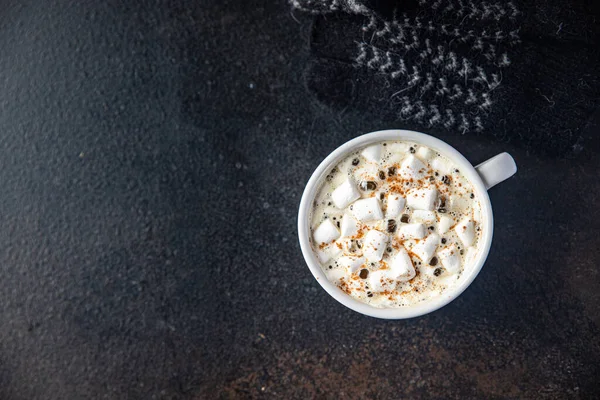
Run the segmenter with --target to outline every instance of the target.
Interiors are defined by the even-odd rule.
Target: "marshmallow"
[[[446,202],[447,208],[454,209],[463,209],[467,208],[472,201],[462,196],[453,196]]]
[[[344,269],[340,268],[335,268],[330,270],[328,268],[325,272],[327,279],[331,282],[335,284],[339,283],[339,282],[342,278],[346,277],[346,272]]]
[[[398,194],[390,193],[387,197],[387,208],[386,212],[387,218],[396,218],[403,210],[405,206],[406,201],[402,196]]]
[[[363,253],[369,262],[377,262],[381,260],[385,251],[388,240],[388,236],[385,234],[377,230],[370,230],[365,236],[363,243]]]
[[[389,276],[390,270],[386,269],[387,270],[379,270],[369,273],[368,279],[369,285],[369,289],[373,292],[392,291],[397,286],[397,281]]]
[[[451,218],[447,216],[440,216],[440,221],[438,225],[438,231],[441,235],[445,233],[450,229],[453,224],[454,226],[454,220]]]
[[[451,166],[445,161],[441,158],[438,157],[433,160],[430,164],[433,169],[439,171],[442,175],[446,175],[451,173]]]
[[[338,259],[338,265],[346,269],[349,274],[351,274],[355,272],[365,263],[365,259],[363,257],[353,256],[343,256]]]
[[[394,153],[389,156],[385,162],[385,163],[388,167],[396,164],[400,164],[401,161],[405,158],[406,154],[408,151],[400,153]]]
[[[351,207],[351,211],[355,218],[356,218],[360,221],[367,221],[383,219],[384,217],[380,207],[378,199],[374,197],[370,197],[372,198],[363,199],[356,201]]]
[[[376,145],[369,146],[362,150],[361,155],[367,160],[375,163],[379,163],[381,159],[382,146],[380,144],[376,144]]]
[[[415,209],[433,211],[438,195],[437,189],[431,188],[427,188],[425,189],[416,189],[410,190],[407,196],[407,203],[408,207]]]
[[[351,179],[347,179],[331,193],[331,199],[337,208],[344,208],[355,200],[360,198],[360,193],[357,188],[355,183]]]
[[[461,222],[458,223],[454,229],[462,242],[467,247],[472,245],[474,241],[475,237],[475,229],[474,222],[468,218],[464,218]]]
[[[335,240],[341,236],[336,226],[332,223],[330,219],[326,219],[316,229],[313,234],[313,238],[316,244],[320,245],[324,243],[329,243]]]
[[[419,179],[423,177],[426,171],[426,165],[420,160],[412,155],[410,155],[404,159],[401,165],[399,173],[404,179],[411,179],[409,178]]]
[[[409,224],[401,224],[398,230],[398,235],[401,240],[412,239],[421,239],[425,237],[427,233],[427,230],[424,224],[418,223],[413,223]]]
[[[352,216],[348,214],[344,214],[341,224],[341,237],[350,237],[355,235],[358,233],[360,226],[359,222]]]
[[[351,274],[345,281],[346,289],[345,291],[355,292],[351,294],[354,298],[356,295],[356,297],[360,296],[363,297],[365,293],[366,294],[364,290],[365,282],[363,279],[359,279],[356,275],[352,276]],[[360,290],[360,293],[356,292]]]
[[[460,258],[459,251],[455,245],[453,245],[439,252],[438,255],[442,265],[444,266],[449,273],[455,273],[459,272],[461,264],[461,260]]]
[[[333,258],[337,257],[342,251],[337,245],[335,242],[330,245],[325,247],[325,248],[317,250],[317,255],[321,263],[324,263],[328,261]]]
[[[362,163],[353,173],[354,178],[358,181],[375,181],[378,175],[379,169],[379,165],[372,164]]]
[[[399,252],[394,255],[391,259],[389,263],[391,274],[395,280],[403,282],[412,279],[416,274],[412,261],[406,250],[402,247]]]
[[[411,146],[406,143],[393,143],[388,145],[388,150],[391,152],[395,153],[399,153],[402,155],[406,155],[409,151],[410,147]]]
[[[421,146],[417,151],[416,155],[423,161],[425,162],[429,159],[434,155],[434,153],[430,148]]]
[[[319,262],[323,264],[324,263],[328,261],[331,257],[330,257],[329,253],[324,250],[317,250],[317,256],[319,260]]]
[[[331,197],[336,207],[340,209],[344,208],[354,201],[360,198],[360,193],[357,188],[355,183],[348,179],[335,189],[332,193]]]
[[[332,258],[334,258],[338,256],[342,251],[342,249],[340,245],[339,247],[337,242],[335,242],[328,246],[325,249],[331,257]]]
[[[412,221],[425,223],[426,224],[430,224],[436,221],[437,220],[436,215],[433,211],[415,210],[412,214],[411,219]]]
[[[440,241],[440,237],[437,233],[432,233],[425,239],[416,244],[411,250],[424,262],[429,262],[433,256],[435,252]]]

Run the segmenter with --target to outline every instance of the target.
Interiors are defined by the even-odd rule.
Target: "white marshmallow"
[[[358,233],[360,226],[359,222],[350,214],[344,214],[341,224],[341,237],[350,237],[355,235]]]
[[[356,181],[373,181],[377,178],[379,170],[379,165],[363,163],[354,171],[353,175]]]
[[[355,183],[349,179],[348,179],[335,189],[332,193],[331,197],[336,207],[340,209],[344,208],[354,201],[360,198],[360,193],[357,188]]]
[[[447,203],[447,205],[449,204],[448,208],[453,209],[460,209],[467,208],[470,203],[472,202],[471,200],[461,196],[452,196]]]
[[[402,247],[399,252],[394,255],[390,260],[389,265],[393,278],[398,281],[407,281],[413,278],[416,274],[412,261],[406,250]]]
[[[421,267],[420,270],[420,275],[424,277],[425,278],[429,278],[433,280],[437,278],[435,275],[435,270],[436,272],[437,267],[433,267],[428,265],[424,267]]]
[[[432,160],[430,164],[433,169],[436,170],[443,175],[446,175],[451,173],[451,166],[446,162],[442,159],[438,157],[433,160]]]
[[[437,202],[438,193],[436,189],[432,188],[427,188],[425,189],[416,189],[410,190],[406,198],[408,207],[415,209],[432,211],[434,208],[436,200]]]
[[[339,247],[338,247],[336,242],[335,242],[330,245],[325,247],[322,249],[317,250],[317,255],[321,263],[324,263],[328,261],[333,258],[337,257],[342,251]]]
[[[423,161],[426,162],[434,155],[433,151],[429,148],[427,147],[421,146],[417,151],[416,155]]]
[[[329,253],[324,250],[319,249],[316,253],[320,263],[322,263],[322,264],[326,262],[331,258],[329,254]]]
[[[349,274],[356,272],[365,262],[364,257],[352,256],[343,256],[338,259],[338,265],[346,269]]]
[[[357,279],[357,277],[355,276],[350,276],[345,280],[346,288],[352,291],[358,291],[363,292],[360,294],[364,294],[365,293],[364,289],[365,283],[365,281],[361,279]],[[357,293],[356,293],[356,294],[361,295]]]
[[[461,264],[461,260],[460,258],[459,251],[455,245],[453,245],[439,252],[438,255],[442,265],[444,266],[449,273],[455,273],[459,272]]]
[[[438,225],[438,231],[441,235],[445,233],[450,229],[453,224],[454,226],[454,220],[451,218],[447,216],[440,216],[440,221]]]
[[[428,237],[416,244],[411,250],[424,262],[428,263],[434,255],[438,245],[440,241],[440,236],[435,233],[431,233]]]
[[[405,158],[408,151],[400,153],[394,153],[389,156],[385,163],[387,167],[392,166],[398,164]]]
[[[367,221],[383,219],[384,217],[380,207],[378,199],[374,197],[358,200],[352,205],[351,213],[360,221]]]
[[[462,242],[467,248],[473,244],[475,237],[475,226],[473,221],[468,218],[464,218],[461,222],[458,223],[454,229]]]
[[[418,223],[413,223],[409,224],[401,224],[398,229],[398,235],[401,240],[414,239],[421,239],[425,237],[427,233],[427,230],[424,224]]]
[[[342,251],[342,250],[341,246],[338,246],[338,242],[335,242],[330,245],[326,247],[326,250],[332,258],[336,258]]]
[[[421,222],[426,224],[430,224],[437,221],[436,214],[432,211],[416,210],[412,213],[411,220],[412,221],[417,222]]]
[[[386,212],[387,218],[396,218],[403,210],[405,206],[406,200],[402,196],[398,194],[391,193],[387,195],[387,208]]]
[[[369,285],[369,289],[373,292],[392,291],[397,286],[397,281],[389,276],[390,270],[386,269],[387,270],[379,270],[369,273],[368,279]]]
[[[313,234],[313,238],[316,245],[320,245],[324,243],[329,243],[339,238],[340,234],[336,226],[332,223],[330,219],[326,219],[316,229]]]
[[[381,260],[385,251],[388,240],[388,236],[385,234],[377,230],[370,230],[365,236],[363,243],[363,253],[369,262],[377,262]]]
[[[388,150],[391,152],[395,153],[399,153],[402,155],[406,155],[409,151],[410,147],[411,146],[406,143],[393,143],[388,145]]]
[[[426,171],[426,165],[420,160],[412,155],[410,155],[404,159],[401,165],[399,173],[404,179],[411,179],[409,178],[419,179],[423,177]]]
[[[379,163],[381,159],[382,146],[379,144],[375,144],[377,145],[373,145],[369,146],[362,150],[361,155],[367,160],[375,163]]]
[[[339,281],[347,276],[346,271],[342,268],[335,268],[330,270],[328,268],[325,272],[327,279],[331,282],[335,284],[339,283]]]

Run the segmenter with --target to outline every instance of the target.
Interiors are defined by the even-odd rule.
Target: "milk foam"
[[[393,308],[407,306],[438,296],[458,281],[462,273],[469,267],[478,251],[482,231],[480,226],[481,207],[471,184],[452,161],[435,150],[423,145],[400,141],[387,141],[368,146],[350,154],[335,167],[321,184],[311,212],[311,243],[329,280],[353,297],[372,306]]]

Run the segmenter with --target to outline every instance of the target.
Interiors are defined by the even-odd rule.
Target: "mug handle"
[[[517,166],[512,156],[505,152],[497,155],[483,162],[475,167],[480,176],[481,177],[486,188],[488,190],[499,183],[513,176],[517,171]]]

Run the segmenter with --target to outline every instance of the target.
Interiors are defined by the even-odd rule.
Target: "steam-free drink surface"
[[[387,141],[368,146],[350,154],[329,172],[318,190],[311,213],[311,244],[328,279],[349,295],[372,306],[389,308],[408,306],[440,295],[459,280],[464,271],[468,269],[477,253],[481,235],[481,207],[472,185],[451,160],[434,149],[415,143],[400,141]]]

